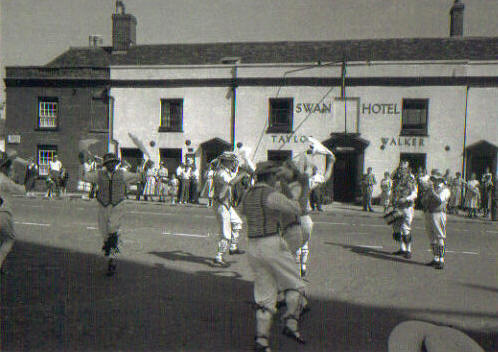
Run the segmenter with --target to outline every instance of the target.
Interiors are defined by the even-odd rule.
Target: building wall
[[[372,167],[379,183],[385,171],[391,171],[398,165],[401,153],[426,153],[426,170],[437,168],[443,172],[448,168],[452,174],[462,170],[464,141],[466,98],[466,85],[450,81],[455,77],[478,76],[497,76],[498,67],[497,63],[442,63],[351,63],[347,68],[347,78],[388,78],[381,86],[375,84],[347,86],[345,96],[357,102],[357,115],[351,112],[352,104],[348,108],[348,121],[358,115],[358,134],[370,144],[365,150],[363,169]],[[184,67],[121,67],[110,70],[113,82],[127,81],[127,88],[112,88],[112,94],[115,98],[115,137],[122,147],[133,147],[127,132],[136,133],[150,149],[154,160],[159,160],[159,148],[182,148],[187,153],[186,139],[193,141],[191,147],[198,153],[200,144],[215,137],[230,142],[230,108],[229,85],[217,86],[212,79],[229,79],[233,73],[229,67],[193,67],[189,70]],[[305,151],[309,145],[304,136],[311,136],[325,142],[334,133],[344,133],[344,112],[340,85],[288,85],[283,78],[340,78],[340,65],[324,66],[298,71],[299,65],[241,65],[237,70],[237,79],[255,78],[251,84],[241,84],[237,87],[235,141],[242,142],[253,149],[255,162],[267,159],[268,150],[291,150],[294,157]],[[498,145],[498,113],[491,102],[497,101],[498,88],[471,87],[467,104],[467,145],[482,139]],[[426,136],[400,136],[403,99],[428,99],[428,132]],[[293,133],[287,134],[267,133],[269,108],[269,98],[293,98]],[[161,98],[184,98],[184,133],[158,133]],[[403,82],[403,78],[412,79],[419,77],[435,78],[433,83],[416,84]],[[322,172],[325,167],[324,157],[315,157],[316,161]],[[388,77],[400,78],[403,84],[389,83]],[[167,86],[170,81],[182,87],[161,88],[156,86]],[[268,85],[264,79],[282,78]],[[142,81],[140,86],[133,86],[133,80]],[[150,147],[150,141],[155,141],[155,147]],[[374,194],[380,194],[379,187]]]
[[[15,87],[9,86],[7,90],[7,108],[6,135],[21,135],[20,144],[7,144],[6,147],[16,150],[21,157],[37,159],[38,145],[57,145],[58,155],[64,166],[70,174],[68,189],[73,192],[76,188],[80,172],[80,164],[78,158],[79,149],[78,144],[81,138],[95,138],[101,141],[96,147],[97,153],[101,155],[107,151],[108,132],[95,132],[90,130],[90,119],[96,115],[100,118],[107,118],[108,110],[106,101],[93,99],[95,95],[99,94],[103,88],[67,88],[45,87]],[[59,127],[56,131],[41,130],[37,129],[38,113],[38,97],[57,97],[59,109],[58,115]]]

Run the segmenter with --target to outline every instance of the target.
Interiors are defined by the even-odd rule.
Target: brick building
[[[171,173],[188,154],[202,167],[223,150],[230,149],[239,141],[253,148],[255,160],[295,158],[307,148],[306,136],[313,136],[335,151],[338,157],[331,185],[338,200],[353,200],[358,194],[361,175],[371,165],[379,181],[384,171],[393,169],[401,159],[409,160],[413,167],[438,168],[482,174],[485,167],[497,168],[498,134],[498,113],[494,106],[498,98],[498,37],[463,37],[463,4],[456,2],[451,10],[450,37],[371,40],[143,45],[136,44],[136,18],[122,10],[113,14],[113,47],[71,48],[43,68],[7,68],[7,133],[21,135],[21,143],[16,146],[25,153],[45,145],[55,145],[44,140],[60,138],[59,147],[63,160],[75,151],[61,141],[66,138],[76,145],[78,138],[93,133],[89,127],[96,115],[82,101],[98,102],[107,115],[110,127],[109,148],[115,150],[134,165],[142,155],[128,134],[133,134],[143,141],[155,162],[166,161]],[[73,130],[39,131],[32,124],[40,119],[25,100],[27,96],[40,108],[40,97],[57,98],[58,106],[80,111],[77,128]],[[58,80],[47,92],[32,84],[47,84],[44,78],[28,77],[35,74],[42,76],[51,69],[59,73],[85,72],[86,78]],[[315,161],[323,171],[324,161],[318,157]],[[102,92],[107,96],[104,100],[93,99]],[[65,121],[61,111],[61,128]]]

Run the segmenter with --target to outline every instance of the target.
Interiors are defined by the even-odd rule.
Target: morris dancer
[[[124,201],[126,197],[126,191],[127,185],[138,181],[140,176],[139,174],[129,172],[118,167],[120,161],[114,153],[106,153],[103,158],[104,169],[87,172],[84,176],[84,180],[98,185],[97,195],[98,207],[98,227],[103,237],[104,243],[102,249],[106,258],[108,258],[107,276],[112,276],[116,269],[116,264],[113,257],[119,252],[118,242],[119,240],[119,232],[124,214]]]
[[[396,255],[404,255],[404,257],[408,259],[412,257],[411,249],[412,245],[411,226],[414,214],[414,206],[418,189],[416,180],[409,170],[409,165],[407,161],[402,161],[393,175],[393,187],[392,204],[395,210],[401,212],[402,216],[396,219],[393,225],[393,238],[395,241],[400,243],[400,249],[392,254]]]
[[[11,250],[15,240],[15,233],[10,200],[10,195],[15,194],[22,195],[26,194],[24,187],[16,183],[7,176],[11,174],[11,169],[13,162],[16,157],[16,153],[0,152],[0,269],[4,261]]]
[[[238,248],[239,234],[242,227],[242,222],[232,204],[233,200],[232,186],[240,180],[239,176],[236,177],[238,170],[238,157],[232,152],[224,152],[218,158],[219,162],[219,166],[213,178],[214,190],[214,200],[213,207],[220,227],[221,237],[218,246],[217,254],[214,260],[215,265],[227,268],[228,264],[224,261],[223,257],[228,249],[230,255],[237,254],[242,254],[245,252]]]
[[[444,178],[438,170],[434,170],[428,183],[423,184],[424,190],[424,196],[422,201],[424,209],[425,225],[426,231],[430,241],[434,258],[428,265],[432,266],[436,269],[443,269],[444,265],[446,230],[447,219],[446,214],[446,207],[451,195],[450,189],[446,186]]]
[[[281,221],[285,219],[290,226],[297,223],[302,211],[297,201],[292,201],[274,188],[277,180],[276,174],[279,169],[275,163],[269,161],[258,163],[256,170],[257,181],[254,187],[249,189],[242,202],[242,213],[246,216],[247,222],[248,246],[248,258],[250,266],[254,274],[254,298],[256,305],[256,351],[270,352],[269,339],[273,316],[277,309],[277,297],[280,292],[284,292],[286,309],[283,316],[285,323],[282,333],[300,344],[305,343],[299,331],[299,322],[305,301],[304,294],[305,284],[300,277],[294,262],[293,254],[285,240],[280,234],[280,229],[284,228],[284,237],[286,225]]]

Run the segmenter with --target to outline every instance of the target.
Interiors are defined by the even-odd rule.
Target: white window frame
[[[49,174],[50,166],[50,162],[54,160],[54,156],[58,155],[57,154],[57,149],[56,147],[46,146],[39,146],[38,149],[38,164],[39,176],[46,176]]]
[[[54,99],[44,98],[40,98],[39,102],[38,111],[38,128],[45,128],[52,129],[57,128],[58,105],[58,101]]]

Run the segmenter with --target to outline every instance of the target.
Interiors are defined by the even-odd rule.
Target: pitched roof
[[[194,65],[219,64],[222,57],[240,57],[242,63],[256,64],[261,63],[291,63],[339,61],[345,58],[349,61],[395,61],[418,60],[498,60],[498,37],[467,37],[453,38],[429,38],[383,39],[328,41],[216,43],[192,44],[135,45],[126,52],[117,53],[112,51],[110,47],[90,48],[71,48],[47,64],[48,67],[106,67],[110,65]]]

